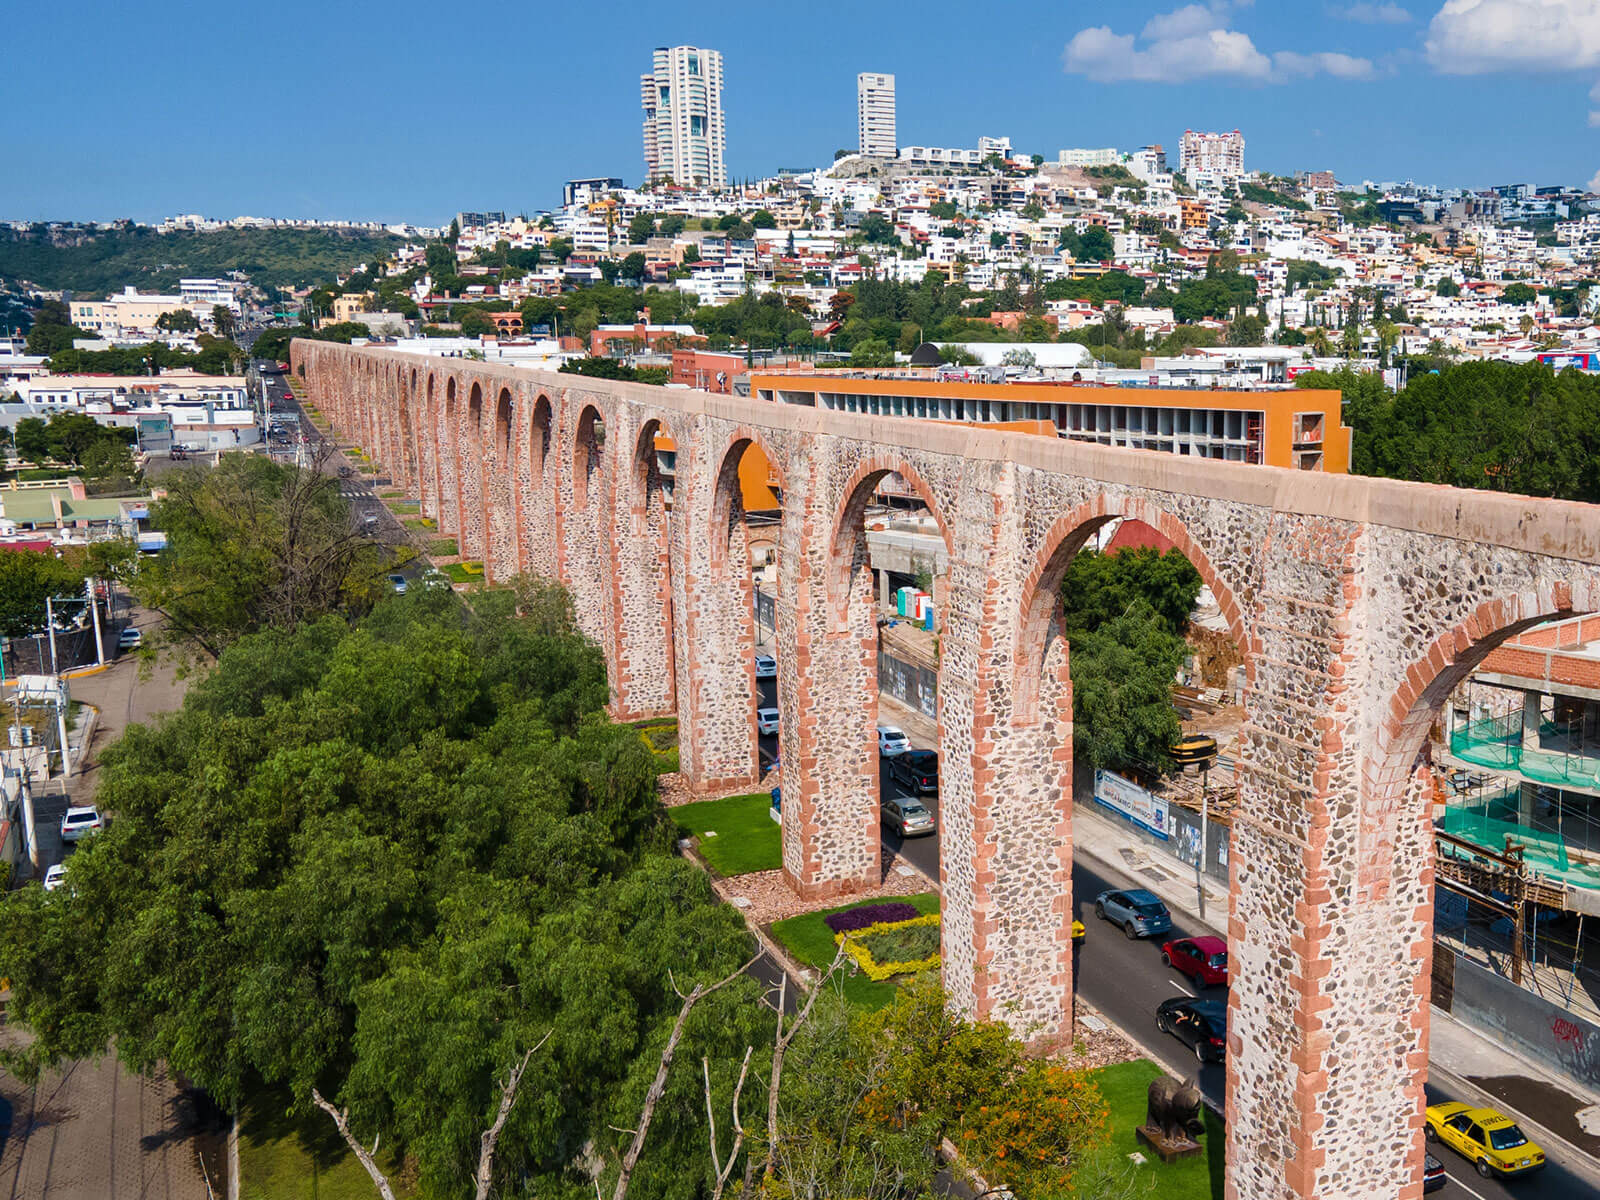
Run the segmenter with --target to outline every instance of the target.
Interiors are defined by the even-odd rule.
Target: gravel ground
[[[719,895],[739,909],[751,924],[759,926],[801,914],[879,898],[914,894],[937,890],[927,878],[913,868],[910,875],[899,874],[897,863],[890,867],[880,888],[820,904],[800,898],[785,883],[781,871],[756,872],[714,881],[713,886]]]

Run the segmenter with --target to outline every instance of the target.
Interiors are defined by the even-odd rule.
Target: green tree
[[[461,335],[469,337],[476,337],[486,334],[492,334],[496,332],[495,322],[483,310],[476,308],[470,308],[461,313],[459,322]]]
[[[627,229],[627,236],[629,244],[642,244],[656,234],[656,220],[652,213],[646,212],[640,212],[630,219]]]
[[[64,302],[44,299],[33,315],[33,322],[24,345],[29,354],[53,356],[62,351],[70,349],[75,339],[90,339],[96,335],[72,325],[70,311]],[[0,268],[0,276],[6,272]]]
[[[219,337],[231,339],[236,331],[236,322],[232,310],[227,305],[219,304],[213,306],[211,315],[213,328]]]
[[[1227,334],[1228,344],[1232,346],[1259,346],[1265,341],[1266,333],[1265,324],[1260,317],[1249,312],[1234,319],[1230,324]]]
[[[867,338],[852,346],[850,362],[851,366],[868,367],[882,367],[894,365],[894,352],[886,341],[876,338]]]
[[[686,222],[683,214],[669,213],[661,218],[659,224],[659,231],[663,236],[675,237],[684,231]]]
[[[81,464],[85,478],[92,481],[103,481],[115,479],[132,479],[137,472],[131,451],[125,442],[112,439],[99,439],[83,452]]]
[[[35,463],[40,463],[50,458],[50,440],[47,428],[47,423],[43,418],[27,417],[18,420],[13,433],[13,443],[18,453],[25,459]]]
[[[0,554],[0,636],[15,638],[31,635],[46,625],[47,598],[82,593],[85,571],[80,561],[31,550],[11,550]]]
[[[167,534],[168,548],[144,565],[130,585],[140,603],[166,617],[166,634],[180,651],[215,660],[238,638],[267,627],[291,628],[329,613],[360,613],[382,592],[378,581],[388,563],[386,553],[356,531],[335,477],[254,456],[224,455],[214,469],[173,473],[166,496],[151,507],[151,523]]]
[[[1171,689],[1187,652],[1186,642],[1162,629],[1153,609],[1146,601],[1138,600],[1124,614],[1071,640],[1070,664],[1074,701],[1074,752],[1079,761],[1094,767],[1163,771],[1171,764],[1170,748],[1181,734],[1181,725],[1171,700]]]
[[[778,226],[775,216],[768,210],[764,208],[755,211],[750,218],[750,223],[754,229],[774,229]]]
[[[171,332],[193,332],[199,328],[199,321],[189,309],[184,308],[161,313],[156,319],[156,327],[161,330]]]
[[[1435,286],[1436,294],[1441,297],[1452,298],[1460,295],[1460,285],[1454,280],[1448,277],[1442,277]]]
[[[629,254],[622,259],[619,270],[620,278],[638,283],[643,280],[647,267],[645,255],[641,252],[636,251]]]
[[[1505,303],[1513,305],[1525,305],[1533,303],[1537,297],[1537,293],[1533,287],[1519,281],[1508,284],[1503,290],[1502,298]]]

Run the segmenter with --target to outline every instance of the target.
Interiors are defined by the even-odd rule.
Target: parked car
[[[936,823],[933,814],[916,799],[907,797],[886,797],[881,802],[881,822],[896,831],[902,838],[923,835],[930,835],[936,832]]]
[[[774,707],[760,707],[756,711],[758,733],[762,735],[776,734],[779,730],[780,722],[779,710]]]
[[[938,790],[938,755],[934,750],[912,749],[892,758],[890,770],[891,776],[910,790],[915,795],[935,794]]]
[[[103,828],[102,818],[95,807],[73,806],[66,809],[61,822],[61,837],[64,842],[75,842],[87,835]]]
[[[1447,1177],[1442,1162],[1430,1154],[1426,1154],[1423,1182],[1423,1189],[1425,1193],[1444,1187],[1447,1181]]]
[[[1545,1152],[1532,1142],[1514,1121],[1492,1108],[1471,1106],[1460,1101],[1430,1106],[1426,1110],[1426,1135],[1431,1140],[1437,1139],[1470,1160],[1481,1177],[1512,1177],[1544,1168]]]
[[[1226,944],[1222,938],[1211,936],[1171,940],[1162,946],[1162,962],[1187,977],[1199,987],[1218,985],[1226,986],[1228,982],[1228,964]]]
[[[1100,894],[1095,901],[1095,916],[1120,926],[1129,939],[1152,936],[1170,932],[1172,927],[1170,913],[1160,898],[1146,889],[1109,890]]]
[[[61,887],[65,880],[65,869],[64,864],[57,863],[47,869],[43,878],[43,888],[47,891],[52,891]]]
[[[911,748],[908,739],[902,730],[895,726],[879,723],[877,727],[878,744],[880,756],[892,758],[905,753]]]
[[[1156,1025],[1161,1031],[1175,1037],[1193,1050],[1201,1063],[1224,1061],[1226,1053],[1226,1005],[1223,1001],[1182,996],[1163,1001],[1156,1010]]]
[[[138,649],[142,644],[142,633],[138,628],[130,626],[122,629],[118,635],[117,645],[120,650],[127,650]]]
[[[408,589],[408,584],[404,575],[398,574],[392,574],[387,577],[393,591],[398,595],[405,595]]]
[[[775,658],[769,655],[756,655],[755,660],[755,675],[756,679],[776,678],[777,672],[777,666]]]

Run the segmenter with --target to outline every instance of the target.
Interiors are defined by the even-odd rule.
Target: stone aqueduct
[[[1229,1196],[1367,1199],[1420,1195],[1434,884],[1424,740],[1452,686],[1500,640],[1544,618],[1600,608],[1600,509],[1567,503],[1116,450],[970,427],[867,417],[462,361],[296,341],[293,364],[336,429],[370,451],[492,578],[530,569],[568,584],[584,630],[605,649],[617,718],[678,715],[683,773],[697,789],[733,788],[756,780],[751,586],[736,467],[747,443],[763,447],[784,484],[777,603],[779,690],[785,768],[784,873],[799,892],[825,899],[878,881],[875,624],[862,514],[880,478],[893,471],[927,503],[948,543],[950,568],[938,596],[944,981],[956,1004],[1046,1035],[1067,1029],[1071,1007],[1071,692],[1056,596],[1065,565],[1096,527],[1120,515],[1146,520],[1182,547],[1212,588],[1248,661],[1241,800],[1232,835],[1229,936],[1233,967],[1227,1074]],[[659,432],[678,444],[670,520],[652,447]]]

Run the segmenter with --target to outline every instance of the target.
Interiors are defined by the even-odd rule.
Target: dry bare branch
[[[537,1044],[528,1050],[512,1070],[502,1086],[500,1104],[494,1123],[480,1136],[480,1157],[475,1178],[475,1200],[487,1200],[492,1180],[493,1160],[498,1139],[508,1119],[523,1074],[531,1058],[550,1038],[552,1031],[546,1033]]]
[[[709,985],[696,985],[684,998],[684,1002],[662,1054],[656,1075],[647,1093],[638,1128],[621,1162],[618,1179],[613,1194],[613,1200],[625,1200],[629,1183],[652,1122],[655,1108],[664,1092],[668,1072],[691,1011],[700,1000],[730,984],[761,958],[759,952],[755,957],[716,983]]]
[[[372,1179],[383,1200],[396,1200],[389,1182],[377,1165],[373,1157],[379,1144],[375,1138],[373,1152],[369,1153],[353,1135],[348,1126],[348,1109],[338,1110],[324,1098],[317,1089],[313,1088],[311,1094],[314,1103],[331,1117],[343,1139]]]
[[[739,1102],[747,1076],[753,1047],[747,1047],[732,1099],[732,1113],[735,1136],[725,1165],[719,1161],[709,1073],[709,1061],[707,1056],[702,1057],[704,1089],[708,1119],[710,1147],[716,1178],[711,1200],[720,1200],[728,1179],[737,1160],[745,1138],[745,1133],[739,1113]]]
[[[847,961],[842,942],[834,959],[811,992],[788,1031],[784,1030],[784,1003],[786,992],[787,972],[780,986],[776,1033],[769,1086],[767,1124],[767,1150],[762,1177],[770,1179],[773,1173],[777,1142],[779,1095],[784,1057],[788,1048],[809,1016],[813,1006],[829,980]]]

